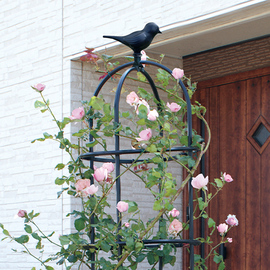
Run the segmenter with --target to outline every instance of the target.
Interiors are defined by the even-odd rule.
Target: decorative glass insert
[[[269,137],[270,136],[270,132],[267,129],[263,124],[264,123],[260,123],[260,124],[252,136],[255,141],[257,142],[260,147],[262,147]]]
[[[261,115],[260,115],[247,135],[247,138],[249,141],[257,151],[261,155],[268,146],[270,142],[270,126],[266,119]]]

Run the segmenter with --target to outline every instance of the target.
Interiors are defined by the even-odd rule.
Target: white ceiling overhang
[[[167,26],[161,27],[162,34],[156,36],[150,47],[145,50],[148,52],[163,54],[173,57],[180,58],[184,56],[212,49],[227,45],[268,35],[270,35],[270,0],[251,0],[235,6],[184,21],[180,21]],[[95,49],[101,52],[106,49],[106,53],[114,55],[124,55],[132,52],[126,47],[118,42],[112,42]]]

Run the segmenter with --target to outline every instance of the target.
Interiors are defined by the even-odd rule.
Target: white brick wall
[[[71,226],[70,220],[66,219],[65,215],[72,207],[68,197],[56,199],[56,193],[61,188],[54,185],[54,179],[60,173],[52,169],[56,164],[66,160],[65,154],[52,143],[43,142],[29,143],[34,139],[42,136],[43,132],[58,132],[47,113],[41,114],[33,105],[34,101],[39,98],[39,94],[32,90],[30,86],[40,82],[47,85],[44,95],[51,100],[51,105],[58,120],[65,116],[69,116],[72,109],[77,106],[82,92],[72,90],[83,89],[80,79],[82,70],[80,63],[71,63],[72,56],[81,52],[85,45],[93,47],[102,45],[109,41],[102,38],[102,34],[125,34],[143,27],[146,22],[154,21],[161,27],[200,16],[234,5],[245,2],[244,0],[212,1],[206,3],[202,0],[185,1],[161,0],[115,0],[111,1],[79,0],[47,0],[43,1],[31,0],[1,0],[0,19],[0,116],[0,144],[1,148],[0,163],[0,220],[16,237],[22,233],[22,219],[12,219],[19,209],[40,211],[39,224],[48,233],[55,229],[55,239],[60,234],[69,230]],[[17,244],[11,244],[6,241],[0,243],[0,270],[18,270],[29,269],[33,266],[40,267],[32,258],[11,252],[11,247],[16,248]],[[52,247],[49,246],[48,254],[52,252]],[[171,61],[167,64],[172,68]]]

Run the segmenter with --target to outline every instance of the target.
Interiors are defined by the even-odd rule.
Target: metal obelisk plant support
[[[122,86],[129,73],[135,70],[136,71],[141,73],[145,76],[151,87],[154,95],[158,102],[160,99],[159,94],[154,82],[149,74],[144,69],[143,64],[155,66],[164,70],[171,74],[171,70],[162,64],[150,61],[141,61],[141,53],[134,53],[134,62],[130,62],[122,65],[109,72],[106,76],[100,83],[94,93],[94,96],[98,96],[102,88],[111,77],[119,71],[128,68],[121,77],[119,81],[115,95],[114,104],[114,121],[117,125],[119,122],[119,104]],[[121,201],[121,190],[120,167],[121,164],[130,164],[135,161],[131,159],[122,159],[121,157],[127,154],[138,154],[146,150],[142,149],[120,149],[120,137],[116,131],[114,136],[115,142],[115,148],[111,151],[106,151],[94,152],[93,146],[89,149],[89,153],[86,153],[80,156],[81,159],[90,160],[90,165],[93,170],[94,166],[94,162],[111,162],[115,163],[116,181],[116,202]],[[188,212],[189,220],[189,239],[169,239],[147,240],[143,240],[144,246],[147,246],[155,244],[170,243],[177,247],[182,247],[186,242],[190,247],[190,269],[194,269],[194,246],[200,244],[199,240],[194,240],[193,217],[193,189],[191,185],[191,178],[188,185],[189,191],[189,208]],[[187,124],[188,146],[170,148],[170,151],[186,152],[190,155],[199,149],[191,146],[192,142],[192,123],[191,102],[186,87],[180,79],[179,84],[183,91],[187,106]],[[121,258],[122,246],[126,244],[118,237],[117,242],[119,246],[118,254]],[[91,228],[91,244],[95,244],[95,234],[94,227]],[[117,209],[117,221],[119,225],[118,230],[121,228],[121,214]],[[100,156],[111,155],[115,157],[110,159],[100,157]],[[92,252],[92,262],[95,261],[95,254]],[[90,128],[93,128],[93,121],[90,119]],[[90,142],[93,142],[93,136],[90,134]],[[92,216],[91,224],[94,224],[94,216]],[[159,264],[159,269],[162,269],[162,261]],[[94,263],[90,266],[95,269]],[[91,182],[94,183],[94,179],[92,177]]]

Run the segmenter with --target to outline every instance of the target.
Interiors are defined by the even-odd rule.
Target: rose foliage
[[[58,134],[44,133],[42,137],[31,142],[50,140],[57,141],[60,149],[66,152],[70,158],[69,162],[56,164],[55,169],[63,171],[63,176],[57,178],[54,183],[59,186],[58,198],[64,192],[82,202],[82,211],[75,210],[66,214],[74,219],[74,232],[60,236],[58,242],[52,240],[53,233],[45,235],[35,221],[39,214],[20,209],[18,216],[24,219],[24,235],[17,237],[12,236],[4,226],[0,224],[5,237],[23,246],[23,253],[27,253],[38,260],[43,268],[50,270],[54,269],[53,263],[71,269],[85,267],[90,269],[94,263],[96,269],[140,269],[139,264],[144,260],[148,261],[152,269],[156,269],[159,259],[162,258],[162,263],[174,265],[176,260],[175,254],[176,248],[171,243],[151,247],[145,246],[143,240],[156,239],[183,239],[183,230],[188,230],[189,222],[181,218],[180,211],[173,206],[191,179],[196,195],[194,206],[194,222],[203,216],[211,232],[205,239],[199,238],[202,243],[210,246],[210,253],[203,259],[197,254],[195,258],[195,269],[207,268],[205,262],[211,258],[219,265],[219,269],[225,269],[223,258],[217,252],[220,243],[232,243],[232,238],[225,238],[231,228],[238,225],[238,221],[234,215],[229,214],[225,223],[217,225],[207,212],[209,203],[221,190],[225,184],[231,185],[232,177],[225,173],[212,181],[202,174],[194,175],[202,157],[208,149],[211,136],[208,125],[204,118],[206,109],[197,102],[192,105],[192,114],[204,122],[208,131],[209,141],[205,142],[197,132],[193,130],[192,146],[199,150],[192,156],[182,153],[177,154],[169,149],[178,146],[188,146],[187,125],[185,118],[188,106],[182,96],[182,90],[176,81],[180,79],[185,83],[191,98],[196,89],[196,84],[186,77],[183,70],[176,68],[171,75],[157,68],[156,82],[159,91],[166,95],[166,101],[157,101],[153,94],[141,87],[131,89],[123,93],[126,104],[131,110],[120,112],[120,123],[114,123],[114,111],[109,103],[101,97],[93,97],[87,101],[83,101],[82,105],[62,120],[57,120],[48,101],[43,97],[45,85],[39,83],[33,87],[40,95],[42,99],[35,102],[35,107],[41,109],[42,113],[49,112],[58,128]],[[153,209],[154,217],[144,222],[140,217],[140,210],[136,201],[124,200],[111,205],[108,198],[116,183],[114,162],[97,163],[91,168],[88,162],[81,160],[78,156],[98,146],[107,152],[107,140],[116,135],[130,142],[130,148],[144,150],[135,157],[132,164],[122,164],[121,178],[124,178],[126,173],[130,173],[144,183],[145,187],[153,196]],[[111,56],[97,54],[91,49],[87,49],[87,54],[80,60],[94,63],[97,72],[105,75],[120,63]],[[82,128],[72,135],[79,142],[75,145],[65,134],[65,127],[72,122],[82,122]],[[186,170],[186,177],[180,183],[169,169],[171,163],[175,163]],[[47,241],[58,247],[60,251],[47,258],[42,257]],[[41,251],[41,256],[35,255],[27,245],[31,239],[36,242],[36,249]],[[117,208],[121,223],[117,223],[116,218],[108,213],[108,208]],[[138,73],[136,78],[130,78],[147,86],[145,78]],[[211,238],[214,233],[220,236],[220,241],[214,244]],[[119,245],[117,238],[126,243],[122,247],[122,254],[119,254]],[[95,242],[91,244],[91,233],[95,229]],[[112,79],[117,81],[120,74],[115,74]],[[209,182],[212,186],[212,193],[208,192]],[[104,69],[97,62],[101,58]],[[94,122],[93,127],[89,126],[89,121]],[[202,199],[201,192],[205,194],[205,200]],[[144,52],[143,59],[149,59]],[[94,139],[88,142],[89,135]],[[144,69],[149,68],[146,63]]]

